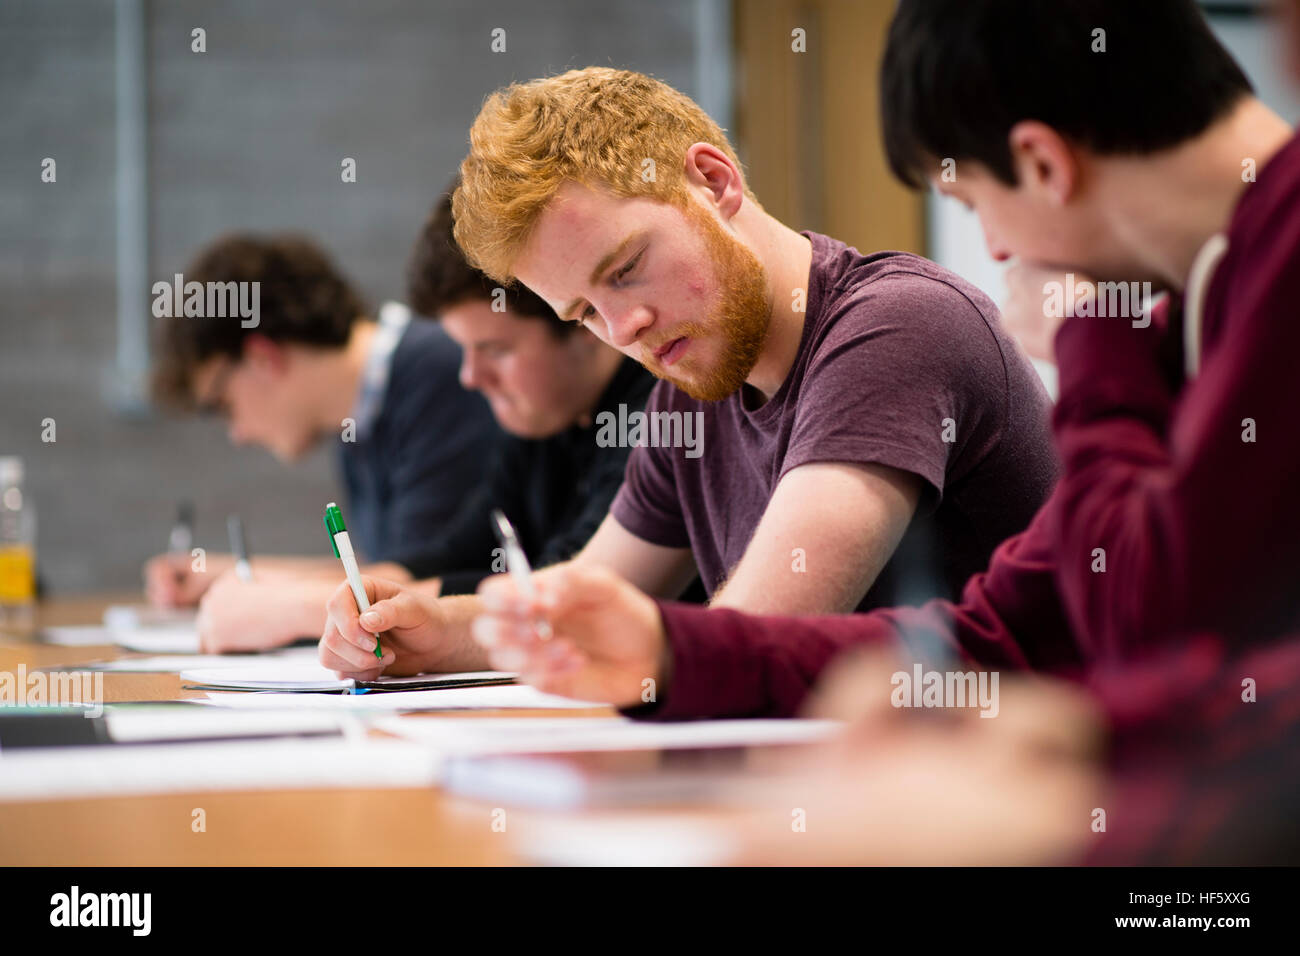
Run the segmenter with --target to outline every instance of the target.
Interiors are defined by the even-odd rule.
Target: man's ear
[[[1056,205],[1063,206],[1075,195],[1079,181],[1080,166],[1075,150],[1062,136],[1049,126],[1037,121],[1022,121],[1014,126],[1008,135],[1008,143],[1019,186],[1040,194]]]
[[[740,208],[744,200],[744,185],[742,173],[723,151],[708,143],[694,143],[687,151],[684,160],[684,172],[688,188],[698,192],[709,205],[715,208],[724,220],[729,220]]]
[[[287,367],[289,359],[288,351],[285,347],[261,334],[251,333],[245,336],[243,344],[242,357],[247,366],[256,372],[282,374]]]

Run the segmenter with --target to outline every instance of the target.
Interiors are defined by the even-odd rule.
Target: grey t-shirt
[[[813,247],[803,335],[795,362],[778,392],[766,404],[750,385],[719,403],[696,401],[663,381],[655,385],[646,412],[703,413],[703,449],[635,447],[610,512],[631,534],[666,547],[691,547],[705,587],[712,595],[739,563],[780,479],[795,467],[816,462],[886,465],[919,476],[924,488],[918,509],[898,549],[859,604],[859,610],[958,595],[968,576],[983,569],[997,543],[1022,530],[1050,492],[1059,471],[1049,434],[1050,400],[1031,364],[1001,327],[995,305],[975,287],[931,261],[907,253],[881,252],[866,256],[830,237],[805,231]],[[816,549],[791,558],[792,573],[818,573]]]

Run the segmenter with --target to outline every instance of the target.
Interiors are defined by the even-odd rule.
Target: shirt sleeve
[[[615,496],[609,511],[624,528],[641,539],[663,547],[689,548],[691,544],[674,477],[672,461],[674,450],[666,447],[639,446],[632,449],[627,461],[622,485]],[[644,409],[648,415],[661,411],[670,411],[674,388],[665,382],[659,382],[654,387]]]
[[[1017,670],[1031,668],[1065,674],[1077,673],[1080,661],[1056,588],[1049,530],[1054,497],[1043,507],[1025,531],[1003,543],[994,553],[988,570],[969,579],[959,603],[936,599],[919,607],[883,609],[866,614],[813,617],[756,616],[724,608],[704,608],[660,602],[660,611],[672,657],[672,676],[667,692],[656,704],[627,709],[628,716],[659,720],[713,717],[795,716],[818,677],[837,655],[854,646],[946,645],[960,658],[984,666]]]
[[[884,275],[859,292],[820,340],[808,367],[782,473],[815,461],[885,465],[920,476],[928,486],[921,504],[922,513],[938,506],[951,463],[987,444],[1000,432],[1007,418],[1008,377],[1001,348],[982,311],[965,294],[941,280],[906,272]]]

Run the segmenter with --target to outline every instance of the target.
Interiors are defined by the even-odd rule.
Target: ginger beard
[[[742,243],[725,232],[719,223],[708,213],[689,203],[684,211],[701,233],[714,271],[718,300],[712,314],[704,321],[682,323],[672,330],[672,339],[685,336],[701,344],[721,338],[722,350],[711,367],[696,366],[697,355],[688,353],[676,363],[675,368],[691,374],[688,379],[671,373],[659,363],[653,354],[665,341],[644,347],[642,363],[653,375],[668,382],[696,400],[715,402],[723,400],[739,390],[756,364],[766,339],[772,315],[766,272],[756,256]]]

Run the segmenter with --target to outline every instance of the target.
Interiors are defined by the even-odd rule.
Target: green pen
[[[332,548],[336,557],[340,558],[344,566],[346,575],[360,612],[364,614],[370,607],[347,531],[339,508],[336,503],[330,501],[327,505],[323,520],[329,534]],[[374,654],[376,658],[382,658],[383,652],[377,635],[375,635],[376,643]]]

